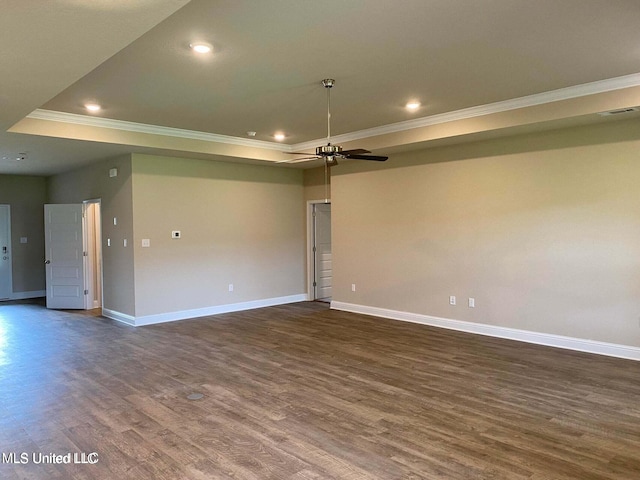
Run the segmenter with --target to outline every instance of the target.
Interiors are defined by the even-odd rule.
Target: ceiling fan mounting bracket
[[[325,79],[320,83],[326,88],[331,88],[334,86],[335,82],[335,80],[333,79]]]

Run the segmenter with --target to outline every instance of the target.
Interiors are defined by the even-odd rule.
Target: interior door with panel
[[[56,309],[85,309],[85,302],[83,232],[83,204],[50,204],[45,206],[45,228],[46,300],[47,308]]]

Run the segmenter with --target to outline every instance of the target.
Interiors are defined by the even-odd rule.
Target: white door
[[[9,300],[12,296],[12,273],[11,250],[10,214],[10,205],[0,205],[0,300]]]
[[[47,308],[58,309],[83,309],[85,304],[84,300],[83,235],[83,204],[50,204],[45,206],[45,227],[46,299]]]
[[[329,301],[331,300],[332,292],[332,260],[331,237],[331,203],[314,204],[314,273],[315,299]]]

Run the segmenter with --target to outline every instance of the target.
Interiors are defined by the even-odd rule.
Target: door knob
[[[45,263],[46,265],[47,263],[47,265],[51,263],[50,260],[46,260]]]

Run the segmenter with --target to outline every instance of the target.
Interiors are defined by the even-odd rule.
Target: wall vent
[[[633,112],[640,111],[640,107],[631,107],[627,108],[619,109],[608,111],[598,113],[598,115],[605,116],[617,115],[622,114]]]

